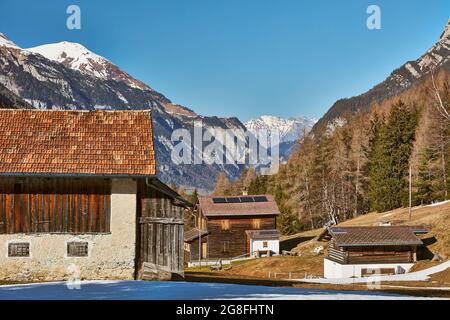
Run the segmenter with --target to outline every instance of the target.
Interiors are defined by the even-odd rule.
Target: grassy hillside
[[[446,202],[438,205],[434,205],[414,207],[412,211],[412,217],[411,221],[409,220],[408,209],[403,208],[383,213],[373,213],[358,217],[354,219],[345,222],[340,225],[344,226],[378,225],[381,222],[389,222],[393,225],[424,225],[431,231],[422,237],[426,246],[432,253],[436,253],[445,259],[450,258],[450,202]]]
[[[233,265],[231,269],[225,271],[217,272],[218,275],[227,275],[266,278],[270,277],[274,279],[288,278],[290,272],[292,277],[302,278],[306,276],[323,276],[323,256],[313,253],[314,248],[321,246],[326,247],[326,243],[316,241],[315,237],[321,233],[323,229],[316,229],[311,231],[304,232],[291,236],[283,238],[281,242],[282,249],[291,249],[300,255],[296,257],[283,257],[283,256],[250,260]],[[422,237],[426,247],[429,251],[428,260],[422,260],[415,266],[415,270],[422,269],[437,263],[429,261],[435,252],[445,259],[450,258],[450,201],[436,205],[413,207],[411,221],[409,219],[408,209],[404,208],[382,213],[371,213],[349,220],[339,225],[348,226],[379,225],[380,222],[389,222],[393,225],[424,225],[431,231]],[[450,271],[445,271],[439,275],[434,276],[441,282],[447,279],[450,280]],[[208,271],[205,267],[202,271]]]

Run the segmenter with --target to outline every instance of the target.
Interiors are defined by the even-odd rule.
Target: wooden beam
[[[151,223],[171,224],[184,224],[184,222],[183,220],[178,218],[162,217],[140,217],[139,222],[140,224]]]

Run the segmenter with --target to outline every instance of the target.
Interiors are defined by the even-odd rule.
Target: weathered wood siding
[[[184,235],[183,216],[184,208],[174,204],[172,199],[168,196],[159,191],[147,186],[144,181],[140,181],[138,189],[138,239],[137,243],[138,261],[138,272],[142,269],[143,265],[147,263],[160,267],[160,269],[175,273],[182,274],[184,270]]]
[[[249,244],[245,230],[254,230],[253,219],[260,219],[260,230],[276,229],[276,217],[262,217],[258,216],[250,218],[245,217],[239,218],[231,218],[226,217],[220,218],[208,219],[207,224],[207,230],[209,231],[208,240],[208,258],[227,258],[234,257],[245,254],[249,252]],[[229,219],[229,230],[222,230],[222,219]],[[227,248],[229,250],[223,250]]]
[[[189,243],[190,244],[189,261],[198,261],[199,257],[199,252],[201,252],[201,247],[199,247],[199,243],[198,238]],[[203,236],[202,239],[202,243],[207,243],[208,241],[208,236]]]
[[[29,233],[72,233],[76,234],[89,233],[105,233],[110,231],[110,216],[111,184],[110,180],[99,178],[48,178],[26,177],[22,178],[0,177],[0,234]]]
[[[328,258],[336,262],[344,264],[359,264],[372,263],[376,264],[379,263],[410,263],[415,262],[414,253],[416,249],[415,247],[401,246],[390,246],[382,247],[384,246],[366,247],[359,247],[341,248],[334,245],[331,241],[328,250]]]

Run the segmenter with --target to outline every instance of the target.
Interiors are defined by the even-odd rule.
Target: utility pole
[[[409,221],[413,220],[412,219],[412,167],[410,162],[409,169],[409,210],[408,208],[409,216]]]

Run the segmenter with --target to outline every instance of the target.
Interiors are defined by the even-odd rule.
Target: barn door
[[[149,279],[168,280],[175,275],[184,275],[184,253],[183,208],[177,206],[172,203],[171,199],[155,190],[150,189],[149,192],[141,194],[138,223],[137,238],[137,255],[136,264],[137,278],[144,279]]]
[[[140,270],[141,278],[145,278],[144,273],[160,273],[154,277],[160,279],[170,278],[169,274],[183,274],[183,226],[182,221],[177,221],[173,219],[167,219],[143,217],[140,220],[140,231],[141,235],[140,252]]]

